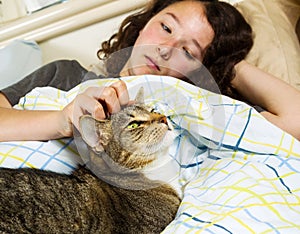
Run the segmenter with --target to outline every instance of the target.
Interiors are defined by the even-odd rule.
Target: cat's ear
[[[144,88],[143,87],[139,87],[141,88],[139,89],[137,94],[135,98],[135,103],[142,104],[144,104]]]
[[[99,152],[103,151],[104,149],[103,147],[107,145],[110,139],[109,135],[108,124],[108,120],[97,120],[92,117],[92,116],[88,115],[84,115],[80,117],[79,124],[80,132],[83,139],[94,151]]]

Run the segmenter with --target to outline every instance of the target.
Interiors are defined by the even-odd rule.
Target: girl
[[[99,57],[105,61],[109,77],[149,74],[173,76],[191,82],[189,78],[200,72],[203,64],[213,76],[222,93],[232,97],[241,99],[263,108],[262,115],[278,126],[300,139],[300,92],[272,76],[261,71],[243,60],[251,48],[252,43],[251,29],[239,12],[229,4],[216,1],[176,0],[154,0],[143,10],[131,16],[124,20],[118,32],[102,44],[102,48],[98,52]],[[119,80],[108,87],[91,87],[77,97],[61,111],[22,111],[11,108],[19,99],[36,86],[53,86],[60,89],[67,90],[82,82],[88,75],[88,71],[82,67],[75,61],[57,61],[43,67],[16,84],[1,91],[0,96],[0,125],[1,129],[0,141],[21,140],[46,140],[72,136],[72,125],[77,126],[78,119],[73,117],[86,113],[92,114],[95,118],[104,119],[107,112],[112,113],[119,111],[122,105],[128,105],[129,99],[128,91],[125,83]],[[119,51],[126,51],[121,56],[117,56]],[[192,78],[192,82],[198,84],[197,80]]]

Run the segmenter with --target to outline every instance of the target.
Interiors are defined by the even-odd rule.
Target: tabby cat
[[[87,166],[80,166],[70,175],[48,171],[29,168],[16,169],[0,168],[0,233],[87,233],[91,234],[118,233],[160,233],[174,218],[180,203],[180,199],[177,192],[169,185],[158,181],[150,180],[143,172],[144,168],[151,167],[159,159],[160,155],[169,146],[163,143],[170,141],[168,135],[172,132],[164,116],[149,110],[142,102],[142,96],[138,93],[135,104],[125,108],[118,113],[111,115],[109,120],[97,121],[90,116],[83,116],[80,120],[80,130],[83,139],[89,147]]]

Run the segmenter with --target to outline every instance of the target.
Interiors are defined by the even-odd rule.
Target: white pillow
[[[42,54],[40,49],[36,42],[32,41],[19,40],[15,40],[0,50],[0,89],[4,88],[18,81],[30,73],[38,68],[42,65]]]
[[[254,35],[254,45],[246,59],[249,62],[283,80],[300,90],[300,46],[296,31],[296,27],[297,21],[300,15],[300,0],[245,0],[235,5],[237,9],[241,12],[253,29]]]

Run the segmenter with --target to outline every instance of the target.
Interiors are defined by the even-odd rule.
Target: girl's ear
[[[110,126],[110,121],[108,120],[104,120],[100,121],[93,118],[92,116],[88,115],[84,115],[80,117],[79,124],[79,129],[82,137],[85,142],[96,152],[100,152],[104,151],[105,147],[109,142],[110,138],[110,132],[111,132],[109,128]]]
[[[144,88],[143,87],[139,87],[141,88],[139,89],[137,94],[135,98],[135,103],[142,104],[144,104]]]

